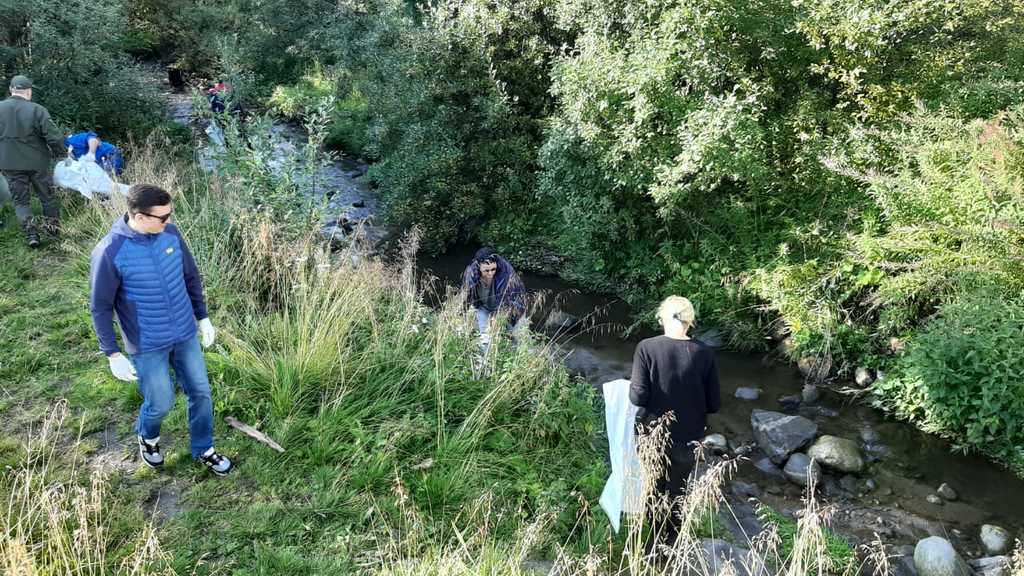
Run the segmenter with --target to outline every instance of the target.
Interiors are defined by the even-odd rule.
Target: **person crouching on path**
[[[695,322],[695,312],[690,300],[679,296],[669,296],[660,305],[656,316],[664,331],[663,335],[642,340],[635,349],[629,395],[631,402],[638,407],[637,423],[641,431],[649,431],[658,419],[669,413],[675,417],[669,425],[668,443],[665,448],[667,469],[656,485],[656,490],[674,500],[683,494],[688,477],[695,464],[692,442],[700,440],[705,434],[708,414],[717,412],[721,405],[718,375],[713,350],[705,344],[690,337],[688,333]]]
[[[490,248],[481,248],[475,255],[473,260],[466,268],[463,275],[463,285],[469,301],[475,310],[478,328],[484,347],[489,341],[489,329],[498,313],[508,312],[508,329],[513,330],[524,316],[525,306],[524,296],[525,288],[518,275],[510,263]]]
[[[95,132],[88,131],[72,134],[65,138],[64,143],[69,149],[69,155],[78,160],[95,162],[109,174],[113,176],[120,176],[124,169],[124,157],[119,148],[108,142],[102,141]]]
[[[164,461],[159,444],[161,423],[175,403],[175,380],[188,397],[188,417],[192,456],[218,475],[226,475],[232,468],[231,460],[214,450],[212,398],[204,357],[200,346],[209,347],[214,343],[215,330],[208,317],[199,270],[178,229],[168,221],[173,213],[170,194],[157,186],[143,184],[131,187],[127,196],[128,212],[114,223],[110,231],[94,248],[91,258],[91,313],[101,350],[107,355],[111,371],[116,378],[126,381],[137,381],[143,401],[135,428],[142,460],[151,467],[160,467]],[[115,311],[121,330],[126,356],[119,350],[112,323]],[[169,376],[173,368],[175,379]]]

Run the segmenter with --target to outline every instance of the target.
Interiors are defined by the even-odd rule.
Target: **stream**
[[[732,449],[754,444],[750,413],[755,409],[803,415],[818,424],[818,432],[856,441],[868,465],[859,475],[824,473],[819,486],[820,499],[834,508],[832,527],[856,543],[870,542],[876,534],[905,555],[917,540],[933,534],[949,539],[965,558],[987,556],[978,538],[981,524],[997,524],[1016,537],[1024,537],[1024,480],[979,456],[953,453],[949,442],[925,433],[906,423],[895,421],[861,402],[824,388],[817,402],[784,408],[778,399],[800,395],[805,382],[795,367],[773,356],[716,351],[722,394],[722,411],[710,417],[710,431],[725,435]],[[654,334],[640,330],[626,338],[624,329],[633,323],[634,311],[621,300],[575,288],[556,278],[523,273],[522,277],[531,294],[542,296],[543,304],[532,317],[532,329],[549,333],[564,352],[566,367],[596,387],[610,380],[629,377],[633,350],[638,340]],[[364,223],[373,242],[386,237],[388,231],[373,224],[378,198],[365,179],[367,165],[342,154],[332,162],[318,170],[310,193],[316,199],[327,199],[322,231],[329,235],[345,234],[336,223],[344,216],[353,224]],[[756,524],[745,501],[751,495],[786,515],[802,509],[803,488],[792,483],[755,446],[742,460],[730,489],[732,507],[745,510],[738,523],[746,528]],[[421,256],[419,263],[421,272],[449,285],[456,285],[477,247],[459,246],[438,257]],[[303,129],[293,124],[278,122],[272,128],[281,154],[301,147],[306,140]],[[170,117],[187,125],[191,104],[186,96],[171,92],[164,81]],[[946,482],[959,496],[951,501],[935,498],[937,488]],[[572,328],[549,313],[555,310],[582,320]],[[756,400],[741,400],[735,392],[743,387],[760,390]],[[547,319],[557,320],[546,329]]]

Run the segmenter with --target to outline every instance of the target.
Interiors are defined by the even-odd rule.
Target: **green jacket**
[[[12,96],[0,103],[0,170],[15,171],[32,171],[45,172],[50,170],[51,152],[54,157],[59,158],[64,154],[63,135],[53,122],[45,107],[18,96]]]

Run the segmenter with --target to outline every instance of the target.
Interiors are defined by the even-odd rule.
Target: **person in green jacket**
[[[39,232],[40,227],[56,236],[59,232],[60,216],[60,206],[52,190],[51,159],[60,157],[65,153],[62,134],[52,120],[48,111],[41,105],[31,102],[33,93],[32,81],[27,77],[19,75],[13,78],[10,84],[11,97],[0,103],[0,170],[6,178],[14,201],[16,217],[25,231],[27,243],[32,248],[40,245]],[[41,223],[32,216],[30,189],[34,187],[42,205],[43,217]]]

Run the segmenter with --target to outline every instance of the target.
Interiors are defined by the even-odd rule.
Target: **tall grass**
[[[721,517],[730,513],[723,487],[735,469],[734,461],[702,461],[686,495],[674,503],[655,492],[653,480],[663,473],[663,435],[653,435],[641,445],[645,469],[644,512],[626,520],[624,534],[612,535],[602,512],[594,506],[607,473],[597,398],[586,384],[568,377],[555,346],[531,334],[496,334],[485,353],[477,346],[473,320],[460,293],[449,291],[437,306],[427,306],[414,261],[419,239],[413,232],[397,250],[377,255],[356,242],[336,252],[310,228],[309,212],[289,209],[307,202],[292,180],[282,180],[246,147],[233,144],[218,174],[206,175],[165,159],[161,142],[154,141],[138,148],[126,180],[159,184],[174,193],[174,216],[202,270],[213,320],[220,329],[219,344],[207,355],[219,416],[235,415],[265,431],[287,448],[279,458],[255,452],[240,465],[241,490],[253,490],[315,509],[304,521],[265,527],[282,542],[304,541],[301,535],[358,532],[360,545],[346,565],[372,575],[524,574],[529,559],[546,558],[563,574],[722,574],[718,559],[708,554],[709,538],[725,538],[749,552],[738,555],[731,573],[846,574],[855,566],[851,556],[838,555],[827,527],[827,515],[808,492],[807,509],[793,527],[772,520],[760,535],[737,541],[722,526]],[[37,552],[35,535],[51,512],[25,503],[37,494],[25,482],[39,484],[39,474],[24,481],[4,530],[16,537],[3,550],[5,559]],[[80,206],[68,246],[79,261],[124,209],[123,199]],[[102,483],[61,506],[84,510],[79,524],[96,527],[91,534],[102,537]],[[141,558],[140,567],[159,557],[157,546],[140,544],[127,558]],[[220,538],[244,537],[233,549],[251,547],[245,526],[215,533]],[[661,533],[671,515],[677,518],[679,537],[664,542]],[[261,517],[254,502],[254,511],[238,510],[222,523]],[[54,539],[54,557],[66,557],[64,540]],[[235,566],[264,566],[239,554]],[[254,549],[256,557],[273,547],[273,537]],[[326,552],[313,548],[307,555],[321,559]],[[141,542],[154,542],[147,528]],[[177,545],[188,547],[188,534]],[[260,201],[264,191],[273,202]]]
[[[110,484],[103,473],[96,472],[89,476],[82,466],[77,436],[65,427],[68,416],[68,405],[61,401],[53,409],[39,428],[23,445],[23,455],[17,467],[0,475],[0,491],[6,495],[0,511],[0,564],[3,574],[43,576],[90,575],[142,576],[174,573],[162,567],[165,557],[151,525],[144,525],[127,534],[111,525],[117,514],[112,511]]]

